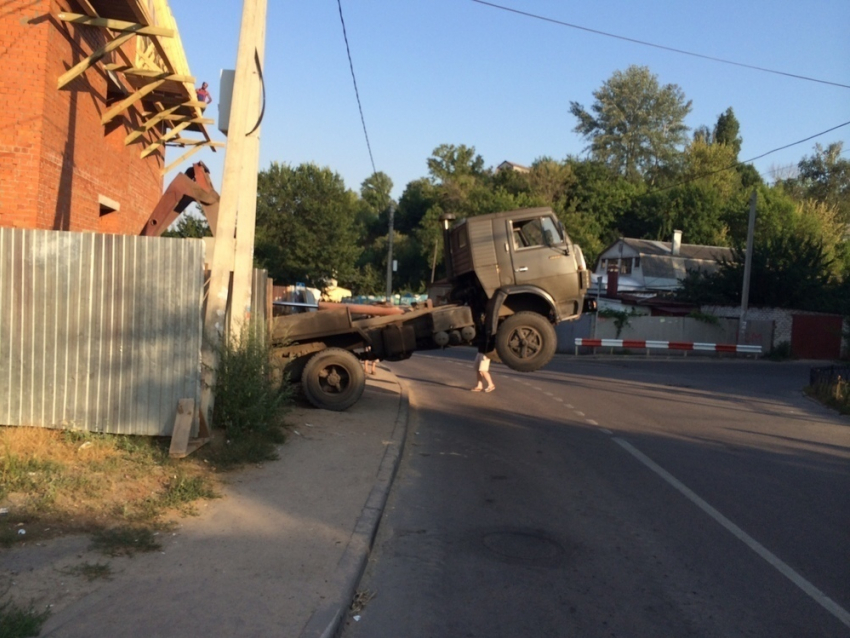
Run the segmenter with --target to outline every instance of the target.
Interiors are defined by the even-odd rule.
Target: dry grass
[[[0,512],[0,543],[8,544],[17,540],[29,540],[73,532],[91,532],[129,524],[156,525],[167,510],[184,509],[196,498],[213,496],[214,470],[200,458],[170,460],[165,442],[145,437],[131,437],[55,431],[38,428],[2,427],[0,434]]]

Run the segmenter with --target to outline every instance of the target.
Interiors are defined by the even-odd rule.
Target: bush
[[[842,414],[850,414],[850,383],[839,375],[832,383],[820,383],[806,388],[806,392],[824,404],[837,410]]]
[[[285,440],[282,429],[284,416],[293,399],[293,386],[273,369],[271,349],[261,330],[251,327],[243,332],[239,339],[229,341],[219,349],[219,363],[214,391],[213,427],[224,431],[225,437],[205,450],[203,455],[221,469],[248,463],[257,463],[278,458],[274,447]]]

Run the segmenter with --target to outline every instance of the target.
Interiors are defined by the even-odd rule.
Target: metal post
[[[393,255],[393,234],[394,214],[395,208],[393,204],[390,204],[389,209],[389,221],[388,244],[387,272],[386,285],[386,292],[387,302],[392,305],[393,304],[392,293],[392,277]]]
[[[756,214],[757,192],[754,190],[751,196],[745,259],[744,275],[742,291],[738,341],[739,344],[744,342],[745,338],[749,295],[752,260],[754,237],[754,230]]]

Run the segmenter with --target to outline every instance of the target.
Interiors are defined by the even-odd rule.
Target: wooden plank
[[[166,80],[181,83],[194,83],[196,78],[190,75],[172,74],[159,69],[147,69],[139,67],[135,67],[125,63],[111,63],[102,65],[105,70],[124,74],[124,75]]]
[[[157,151],[157,150],[171,139],[175,137],[184,129],[191,125],[187,122],[177,126],[159,139],[144,149],[139,157],[144,158]]]
[[[118,20],[96,17],[80,14],[65,12],[60,12],[57,16],[58,19],[65,22],[103,28],[120,32],[130,32],[142,35],[148,35],[172,38],[175,34],[175,30],[162,27],[152,26]]]
[[[88,16],[94,17],[98,17],[97,12],[91,4],[89,0],[77,0],[78,3]]]
[[[174,168],[199,151],[204,146],[200,145],[192,148],[188,151],[182,155],[176,160],[167,166],[166,166],[160,170],[160,176],[163,176],[169,172]]]
[[[162,79],[151,83],[139,89],[129,96],[105,112],[101,119],[103,125],[107,124],[119,114],[141,100],[147,95],[151,93],[165,83]]]
[[[178,401],[176,421],[172,435],[169,453],[169,456],[175,458],[184,458],[188,453],[189,441],[194,413],[195,400],[191,398],[183,398]]]
[[[62,89],[68,84],[83,73],[105,55],[119,48],[137,35],[133,33],[125,33],[115,38],[101,47],[94,51],[86,58],[60,76],[58,80],[58,89]]]
[[[212,118],[208,118],[189,116],[184,116],[180,115],[176,116],[172,115],[162,118],[166,120],[175,124],[183,122],[188,122],[191,124],[214,124],[216,120]]]
[[[129,133],[124,140],[124,144],[127,145],[131,144],[137,139],[147,133],[148,131],[159,123],[167,119],[169,113],[172,113],[180,108],[180,106],[175,106],[154,115],[148,119],[139,127]]]

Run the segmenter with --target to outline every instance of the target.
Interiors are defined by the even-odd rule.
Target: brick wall
[[[139,155],[151,140],[150,135],[126,147],[123,140],[141,119],[133,109],[104,126],[100,120],[107,107],[107,77],[99,64],[93,67],[61,90],[56,89],[59,76],[105,42],[105,33],[96,28],[71,26],[53,17],[60,11],[76,11],[64,0],[14,0],[4,3],[0,26],[0,114],[0,225],[32,228],[128,234],[138,234],[162,194],[162,154],[155,153],[142,160]],[[100,195],[120,204],[120,211],[100,216]],[[124,50],[131,61],[136,56],[132,40]]]

